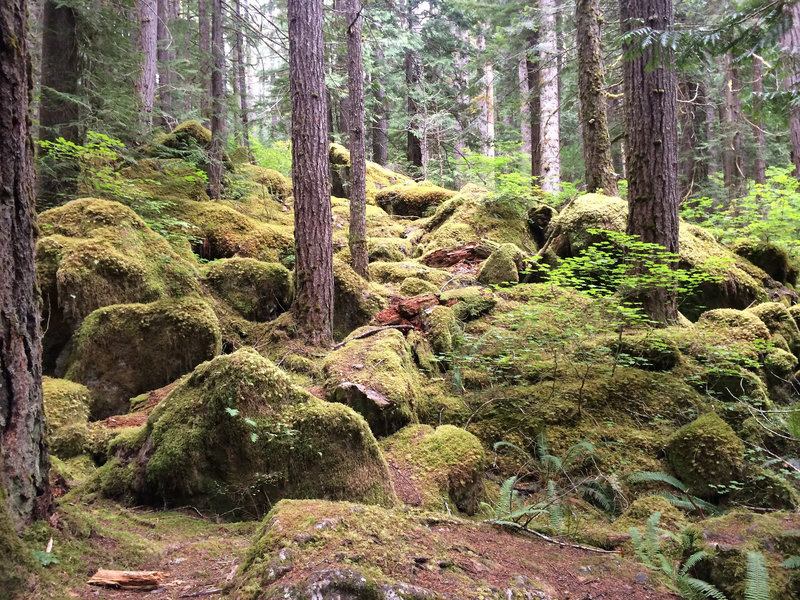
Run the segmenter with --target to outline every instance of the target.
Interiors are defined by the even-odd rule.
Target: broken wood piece
[[[125,571],[100,569],[86,582],[91,585],[129,590],[139,590],[148,591],[158,588],[160,585],[169,575],[168,573],[156,571]]]

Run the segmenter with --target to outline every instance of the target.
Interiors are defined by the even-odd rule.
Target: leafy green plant
[[[32,552],[37,561],[43,566],[46,567],[52,564],[59,564],[60,562],[57,558],[52,552],[42,551],[33,550]]]
[[[672,505],[685,510],[696,511],[702,515],[705,513],[712,514],[717,514],[719,511],[717,507],[689,493],[688,486],[678,479],[665,473],[657,472],[639,472],[631,474],[628,478],[628,482],[632,484],[646,483],[655,484],[663,484],[680,493],[680,497],[674,493],[665,491],[657,491],[645,495],[662,497],[668,501]]]
[[[764,555],[760,552],[750,551],[747,556],[747,571],[745,587],[745,600],[770,600],[769,581],[770,583],[769,573],[765,563]]]

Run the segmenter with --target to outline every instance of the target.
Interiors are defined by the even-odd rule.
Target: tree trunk
[[[44,3],[42,31],[41,83],[42,89],[39,115],[40,139],[51,141],[61,137],[74,142],[79,142],[79,108],[78,103],[65,98],[65,95],[74,95],[78,93],[79,65],[76,20],[75,11],[69,6],[57,4],[54,0],[48,0]]]
[[[484,59],[484,71],[482,81],[481,95],[478,103],[481,111],[481,116],[478,128],[481,140],[481,152],[485,157],[494,158],[495,115],[494,98],[494,76],[493,67],[490,61]],[[485,54],[486,47],[484,34],[479,34],[477,42],[477,49],[481,54]]]
[[[558,0],[540,0],[542,17],[541,34],[540,74],[541,80],[540,92],[541,122],[541,149],[542,171],[541,188],[547,192],[557,192],[560,188],[560,122],[557,24]]]
[[[660,57],[653,57],[653,48],[647,48],[625,59],[623,66],[624,90],[626,113],[629,211],[627,233],[638,237],[644,242],[659,244],[671,253],[678,253],[679,208],[677,166],[677,100],[676,77],[669,53],[663,50]],[[672,0],[620,0],[620,15],[623,33],[646,25],[657,32],[672,30],[674,16]],[[641,298],[645,311],[653,320],[664,323],[674,323],[678,316],[675,290],[664,287],[646,291]],[[626,44],[624,51],[631,52],[630,46]],[[654,59],[655,65],[649,64]]]
[[[388,161],[388,119],[386,99],[386,94],[383,75],[384,63],[385,60],[382,48],[378,47],[376,50],[376,64],[378,67],[378,73],[375,77],[373,86],[374,92],[374,110],[372,118],[372,155],[373,161],[380,165],[385,166]]]
[[[591,193],[602,189],[606,195],[617,196],[617,184],[611,157],[606,108],[604,68],[601,43],[600,20],[598,0],[576,0],[576,9],[578,60],[578,74],[581,124],[585,167],[586,190]]]
[[[530,97],[531,141],[531,174],[541,185],[542,169],[541,128],[541,62],[538,49],[534,52],[539,43],[539,35],[538,30],[530,33],[528,40],[529,47],[527,64],[528,76],[528,86]]]
[[[707,154],[703,147],[707,146],[706,134],[706,113],[704,105],[707,101],[704,85],[698,81],[691,81],[682,79],[678,84],[678,96],[680,100],[678,117],[680,125],[679,141],[679,196],[682,202],[691,197],[698,185],[709,177],[709,164]]]
[[[174,52],[173,47],[174,41],[169,26],[171,22],[172,0],[157,0],[158,7],[157,36],[157,57],[159,86],[158,87],[159,103],[162,116],[162,124],[169,131],[177,125],[177,120],[174,115],[172,92],[173,82],[173,66]]]
[[[408,121],[406,157],[409,164],[424,172],[426,155],[424,132],[420,134],[424,126],[422,122],[418,100],[421,95],[422,64],[417,53],[409,49],[405,53],[405,69],[407,93],[407,111]],[[416,17],[414,13],[415,4],[414,0],[407,0],[406,13],[408,30],[412,34],[416,33]]]
[[[213,67],[211,74],[212,104],[211,124],[212,140],[209,161],[209,196],[215,200],[221,198],[222,188],[223,159],[226,137],[225,59],[223,29],[222,0],[212,0],[212,45]]]
[[[350,167],[350,197],[349,247],[351,254],[351,264],[356,273],[369,280],[367,239],[366,234],[366,164],[364,132],[365,117],[362,56],[362,33],[361,0],[347,0],[346,11],[346,33],[347,39],[349,131]]]
[[[200,110],[202,119],[207,125],[210,118],[211,110],[210,102],[211,94],[211,82],[208,76],[212,69],[213,64],[211,48],[211,22],[209,11],[208,0],[198,0],[198,36],[200,60],[199,61],[199,76],[202,83],[200,87]]]
[[[525,155],[531,155],[531,122],[530,99],[530,93],[528,77],[528,58],[524,55],[520,57],[518,65],[518,75],[520,102],[520,120],[521,152]]]
[[[791,25],[785,32],[781,39],[781,43],[789,75],[784,80],[784,85],[787,90],[796,94],[800,83],[800,68],[798,56],[800,49],[800,3],[795,2],[784,9],[791,18]],[[794,165],[794,176],[800,179],[800,104],[792,102],[789,106],[789,112],[788,116],[791,147],[791,158]]]
[[[741,164],[741,153],[742,139],[741,126],[742,122],[740,93],[741,85],[738,69],[733,62],[732,53],[726,54],[725,106],[722,116],[722,127],[726,134],[726,140],[723,152],[723,179],[729,200],[741,197],[746,193],[746,181]]]
[[[755,143],[755,154],[753,164],[753,178],[757,184],[766,184],[766,146],[762,107],[763,81],[762,59],[758,56],[754,54],[753,59],[753,128]]]
[[[236,24],[236,43],[237,65],[237,75],[240,106],[240,118],[242,130],[241,135],[241,143],[243,147],[247,149],[249,159],[252,163],[252,158],[250,150],[248,90],[246,72],[246,67],[247,59],[244,47],[244,40],[242,20],[244,17],[242,10],[242,4],[245,4],[246,11],[246,0],[235,0]]]
[[[293,306],[294,317],[302,337],[312,345],[327,346],[332,345],[333,299],[333,282],[332,214],[330,196],[330,172],[326,122],[326,98],[324,64],[322,18],[322,0],[288,0],[290,87],[292,110],[292,167],[295,216],[295,298]]]
[[[139,97],[139,103],[140,123],[146,134],[152,127],[152,115],[155,103],[157,72],[157,37],[158,15],[158,0],[136,0],[137,17],[139,25],[138,34],[138,46],[142,56],[142,63],[136,85],[136,90]]]
[[[34,157],[29,110],[32,94],[31,66],[27,43],[28,28],[26,0],[7,0],[0,4],[0,107],[0,204],[0,296],[0,487],[8,492],[6,501],[9,514],[18,528],[38,518],[47,518],[52,500],[48,479],[49,458],[45,444],[42,393],[40,311],[35,268]]]

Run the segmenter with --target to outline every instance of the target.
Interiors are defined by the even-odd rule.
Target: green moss
[[[476,278],[478,282],[486,285],[516,283],[519,283],[519,269],[522,265],[524,254],[515,244],[503,244],[493,252],[489,257],[481,266]]]
[[[292,185],[291,180],[276,170],[243,163],[239,168],[250,179],[256,183],[264,186],[270,194],[277,200],[282,202],[288,199],[292,194]]]
[[[796,353],[800,351],[800,329],[789,311],[783,304],[775,302],[766,302],[747,309],[747,311],[755,315],[765,324],[772,336],[776,337],[780,335],[785,340],[788,345],[788,350]]]
[[[387,304],[383,290],[378,286],[370,283],[357,274],[350,265],[335,257],[333,262],[334,278],[334,336],[338,339],[342,339],[354,329],[369,322],[376,313],[385,308]]]
[[[411,348],[399,330],[386,330],[368,337],[351,341],[325,358],[324,365],[326,399],[347,404],[363,415],[376,435],[386,435],[416,420],[414,407],[420,395],[419,376],[413,361]]]
[[[6,491],[0,486],[0,587],[3,591],[4,596],[10,600],[30,598],[36,586],[36,574],[37,570],[30,551],[22,542],[18,536],[13,523],[6,507]]]
[[[71,458],[81,453],[88,437],[87,424],[90,411],[90,399],[89,390],[83,385],[65,380],[43,377],[43,395],[46,420],[46,428],[48,444],[50,452],[63,459]]]
[[[120,174],[139,190],[154,199],[174,201],[209,201],[206,189],[206,179],[198,173],[198,166],[180,158],[169,158],[163,159],[147,158],[138,161],[134,164],[121,170]],[[170,212],[171,206],[167,203],[166,212]]]
[[[448,357],[453,351],[462,333],[459,323],[454,310],[446,306],[439,306],[434,307],[424,318],[424,325],[427,330],[427,334],[434,352],[438,355],[444,357]]]
[[[683,513],[661,496],[644,496],[633,501],[625,511],[613,524],[613,529],[626,534],[630,527],[637,527],[640,532],[644,531],[648,519],[656,512],[661,512],[660,526],[675,531],[687,523]]]
[[[160,301],[148,304],[123,304],[102,308],[92,313],[83,323],[76,335],[76,349],[67,374],[68,378],[85,384],[91,392],[93,416],[100,418],[126,411],[129,399],[145,391],[161,387],[173,381],[199,363],[220,353],[221,343],[218,319],[207,303],[197,298],[188,298]]]
[[[738,480],[742,474],[744,455],[744,445],[729,425],[722,420],[716,413],[710,412],[703,415],[681,428],[672,435],[666,448],[668,458],[676,474],[690,489],[692,493],[705,498],[715,498],[718,492],[712,486],[728,486],[731,481]]]
[[[590,233],[590,230],[607,230],[619,232],[625,232],[628,210],[627,202],[620,198],[605,196],[601,194],[586,194],[579,197],[551,219],[548,229],[548,236],[556,232],[556,237],[553,244],[556,253],[560,256],[575,256],[586,250],[590,246],[604,239],[602,234]]]
[[[320,401],[291,383],[284,373],[254,351],[246,348],[200,365],[157,406],[146,423],[146,441],[142,432],[132,432],[128,439],[113,444],[117,455],[100,473],[100,490],[107,495],[137,502],[195,503],[219,510],[259,511],[281,497],[321,497],[390,504],[394,501],[386,466],[365,421],[348,408]],[[146,444],[148,453],[136,451]]]
[[[737,242],[732,249],[735,253],[757,266],[778,282],[785,284],[797,285],[797,268],[791,260],[787,251],[782,247],[774,243],[750,239]]]
[[[433,284],[420,278],[411,276],[403,280],[399,288],[400,294],[407,297],[413,297],[428,294],[439,294],[439,288]]]
[[[497,303],[496,299],[490,290],[486,288],[476,287],[467,287],[447,291],[440,295],[441,302],[448,305],[452,305],[452,309],[457,319],[465,321],[477,318],[491,311]]]
[[[398,238],[376,237],[372,238],[368,238],[368,253],[370,262],[382,261],[389,262],[394,262],[406,260],[411,253],[412,244],[406,239]]]
[[[204,277],[205,281],[218,296],[246,319],[253,321],[270,321],[290,308],[293,292],[290,272],[279,263],[268,263],[246,258],[232,258],[213,262],[209,264]]]
[[[402,283],[407,277],[416,277],[437,286],[441,286],[452,278],[451,274],[445,270],[428,267],[420,263],[409,261],[402,262],[374,262],[369,265],[370,275],[372,279],[383,283]]]
[[[411,178],[370,161],[366,161],[366,193],[368,202],[374,203],[376,193],[381,189],[397,184],[414,183]],[[329,157],[331,165],[334,190],[338,188],[341,195],[346,195],[344,192],[349,185],[350,152],[347,148],[339,144],[331,144],[329,150]]]
[[[424,216],[427,211],[436,207],[444,201],[454,196],[457,193],[427,182],[400,184],[387,187],[377,192],[375,198],[376,204],[390,214],[409,216]]]
[[[484,469],[487,465],[487,457],[482,445],[476,437],[463,429],[449,425],[443,425],[435,429],[426,425],[409,425],[386,439],[381,444],[389,461],[401,470],[402,483],[395,486],[404,502],[411,505],[442,511],[447,510],[446,501],[469,515],[477,511],[483,490]]]

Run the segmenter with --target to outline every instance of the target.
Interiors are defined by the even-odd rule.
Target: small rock
[[[647,574],[643,572],[641,572],[636,574],[635,580],[637,584],[644,585],[647,581]]]

